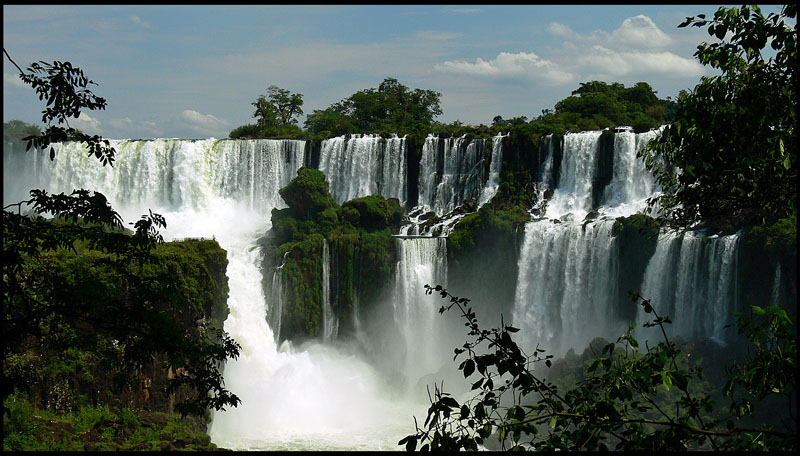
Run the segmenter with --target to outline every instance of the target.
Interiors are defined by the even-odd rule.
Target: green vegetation
[[[302,137],[303,132],[297,125],[297,116],[302,115],[303,95],[298,93],[292,93],[288,90],[272,85],[267,88],[267,96],[260,95],[255,102],[251,103],[255,109],[253,117],[257,119],[257,125],[250,124],[238,127],[230,132],[229,137],[233,139],[242,138],[269,137],[296,138]]]
[[[3,418],[3,451],[173,451],[177,450],[214,451],[218,449],[206,433],[207,418],[197,417],[187,417],[182,419],[177,415],[126,408],[93,405],[83,396],[79,399],[80,405],[73,412],[59,413],[44,409],[36,409],[24,393],[16,393],[4,400],[4,406],[8,411]]]
[[[322,134],[326,136],[366,132],[397,133],[401,134],[410,133],[427,134],[434,117],[442,114],[440,103],[441,94],[432,90],[410,89],[394,78],[388,77],[378,87],[359,91],[322,111],[316,110],[309,116],[305,124],[308,131],[315,135]]]
[[[264,242],[265,249],[264,266],[267,270],[283,264],[281,271],[284,285],[284,301],[289,304],[282,307],[280,338],[298,340],[320,336],[322,328],[322,266],[323,244],[327,240],[333,265],[331,291],[331,301],[341,323],[340,334],[352,331],[352,315],[357,298],[360,303],[360,312],[368,314],[380,296],[391,275],[395,252],[392,234],[398,226],[404,211],[396,198],[386,199],[379,195],[372,195],[345,202],[342,206],[338,206],[330,195],[325,177],[321,171],[303,167],[298,170],[298,176],[279,192],[289,208],[272,210],[272,228]],[[271,287],[271,274],[265,274],[265,287]]]
[[[470,339],[455,350],[455,359],[464,355],[459,368],[466,378],[476,380],[471,387],[475,395],[461,404],[449,394],[436,387],[424,425],[398,443],[413,451],[421,443],[421,450],[476,450],[495,434],[499,448],[514,450],[530,449],[556,451],[582,450],[597,451],[620,450],[680,451],[704,449],[711,450],[766,450],[791,451],[797,447],[796,419],[792,413],[796,391],[793,374],[796,364],[796,348],[793,323],[785,311],[777,307],[752,307],[753,315],[740,314],[739,328],[757,349],[730,370],[723,392],[729,407],[719,406],[711,393],[713,386],[705,383],[702,365],[697,362],[689,363],[685,352],[665,335],[664,324],[670,324],[669,317],[657,315],[648,301],[634,293],[632,297],[654,319],[644,325],[662,329],[663,340],[653,347],[640,347],[632,334],[634,325],[615,342],[604,345],[588,366],[569,367],[575,360],[562,362],[559,371],[573,371],[573,378],[563,378],[560,386],[545,378],[553,366],[552,356],[538,347],[528,355],[514,342],[511,335],[519,329],[506,325],[487,330],[480,328],[468,299],[454,297],[440,286],[428,287],[427,293],[437,292],[450,301],[439,312],[456,307],[467,322]],[[754,425],[753,415],[757,410],[765,413]],[[781,423],[781,416],[791,416],[793,423]]]
[[[666,192],[658,200],[663,212],[658,219],[673,226],[686,228],[702,221],[716,226],[756,224],[796,215],[797,187],[797,84],[794,77],[797,55],[797,29],[792,23],[796,16],[796,5],[788,4],[779,13],[764,17],[758,7],[720,8],[709,21],[702,15],[689,18],[679,26],[707,27],[708,34],[722,40],[717,43],[699,45],[695,55],[702,63],[720,71],[720,75],[704,77],[692,91],[681,93],[674,122],[657,141],[652,142],[645,156],[648,167],[654,171]],[[774,57],[765,58],[767,44],[774,50]],[[659,157],[665,157],[670,166],[664,166]]]
[[[20,120],[13,120],[3,123],[3,134],[4,142],[16,141],[20,141],[27,137],[41,135],[41,129],[37,126],[32,124],[28,124]]]

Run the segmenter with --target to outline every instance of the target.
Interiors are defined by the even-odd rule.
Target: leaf
[[[459,408],[459,405],[457,401],[452,397],[446,396],[448,397],[443,397],[439,402],[451,408]]]
[[[669,373],[662,371],[661,373],[662,381],[664,385],[668,391],[671,391],[672,387],[672,379]]]
[[[473,373],[475,369],[475,365],[473,360],[472,359],[468,359],[465,363],[463,371],[464,373],[464,377],[466,378]]]

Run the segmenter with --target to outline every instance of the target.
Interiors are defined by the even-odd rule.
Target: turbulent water
[[[617,250],[616,239],[611,236],[613,221],[607,220],[583,226],[575,223],[554,223],[550,221],[534,222],[527,224],[519,262],[519,274],[513,318],[515,325],[524,330],[518,333],[524,347],[533,347],[538,343],[550,353],[563,354],[568,348],[583,349],[594,337],[621,329],[610,317],[614,312],[612,307],[617,293]]]
[[[399,438],[413,431],[412,415],[424,413],[424,405],[410,401],[394,392],[372,366],[348,351],[317,343],[294,349],[289,343],[279,348],[266,316],[272,302],[263,295],[256,240],[270,227],[270,209],[285,206],[276,191],[292,179],[303,162],[305,142],[285,140],[181,140],[162,139],[147,141],[111,141],[118,152],[114,168],[103,166],[76,143],[56,144],[56,160],[51,163],[43,153],[24,154],[4,149],[4,178],[13,179],[16,189],[45,188],[51,192],[67,192],[81,187],[102,192],[129,223],[150,209],[165,216],[168,226],[162,233],[167,240],[189,237],[214,237],[227,252],[230,314],[224,328],[242,347],[240,358],[227,362],[224,374],[226,387],[239,396],[243,404],[224,412],[214,412],[209,434],[218,446],[235,449],[394,449]],[[4,192],[5,205],[24,192]]]

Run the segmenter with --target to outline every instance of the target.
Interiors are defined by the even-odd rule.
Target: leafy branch
[[[444,312],[456,307],[464,319],[471,339],[455,350],[454,361],[463,354],[465,358],[458,366],[466,378],[480,376],[470,389],[476,394],[462,404],[436,384],[426,419],[421,428],[415,423],[416,433],[405,437],[398,443],[413,451],[421,443],[421,450],[478,450],[494,433],[501,449],[566,450],[682,450],[703,448],[705,444],[714,450],[760,448],[786,449],[796,447],[796,433],[779,431],[767,426],[736,425],[740,416],[710,419],[703,414],[717,410],[713,398],[694,387],[702,380],[702,369],[680,362],[680,349],[668,339],[664,326],[672,321],[667,317],[658,315],[648,301],[633,292],[632,297],[654,319],[643,326],[661,328],[663,341],[642,351],[633,335],[634,323],[614,342],[604,346],[601,353],[584,370],[585,377],[561,394],[558,386],[544,378],[542,368],[551,368],[553,355],[544,355],[544,350],[537,346],[532,355],[526,355],[513,340],[512,334],[519,329],[501,323],[499,328],[481,329],[467,298],[456,298],[440,286],[426,286],[426,294],[437,292],[450,303],[439,308]],[[780,339],[790,347],[794,340],[785,340],[789,335],[781,332]],[[786,322],[785,313],[776,312],[781,321]],[[679,396],[670,398],[669,393],[674,390]]]

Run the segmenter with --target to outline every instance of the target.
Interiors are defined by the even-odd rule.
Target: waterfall
[[[375,194],[380,194],[387,198],[398,198],[403,206],[407,199],[406,176],[406,164],[407,146],[405,138],[394,137],[384,140],[378,135],[352,135],[352,137],[341,136],[324,140],[321,146],[319,169],[324,172],[330,185],[331,194],[339,205],[348,200]]]
[[[118,151],[114,167],[104,166],[77,143],[54,144],[57,158],[51,163],[47,155],[39,152],[7,158],[4,149],[4,166],[4,182],[15,177],[27,188],[46,188],[50,193],[69,192],[78,187],[103,192],[126,222],[133,222],[150,209],[165,216],[168,227],[161,232],[167,240],[189,237],[214,237],[227,252],[230,313],[223,327],[241,346],[240,358],[226,362],[224,373],[225,386],[243,401],[237,408],[213,412],[209,434],[216,445],[233,449],[395,449],[397,440],[410,432],[408,417],[422,413],[425,405],[402,398],[387,398],[385,381],[371,366],[355,355],[313,342],[297,349],[287,342],[278,348],[275,335],[280,323],[270,326],[280,314],[281,299],[273,299],[282,287],[280,273],[273,274],[273,291],[265,296],[260,268],[262,253],[256,242],[271,227],[270,210],[285,206],[277,190],[289,183],[304,162],[306,142],[287,140],[193,140],[159,139],[143,141],[111,140],[111,145]]]
[[[618,244],[611,233],[614,217],[633,214],[645,207],[647,198],[653,196],[659,189],[655,179],[636,155],[652,139],[661,134],[662,128],[639,134],[625,131],[615,133],[613,147],[613,170],[600,195],[598,208],[592,208],[593,194],[603,182],[601,174],[601,131],[565,134],[558,178],[553,184],[554,149],[551,137],[539,170],[540,197],[550,188],[554,192],[546,206],[546,217],[559,220],[541,220],[527,223],[518,264],[519,271],[513,316],[525,344],[530,349],[538,343],[550,351],[562,353],[571,346],[580,351],[595,335],[614,340],[627,326],[614,308],[618,294]],[[671,333],[684,337],[710,337],[722,342],[730,340],[730,334],[723,327],[732,322],[731,314],[737,307],[736,268],[739,235],[705,239],[688,234],[662,233],[644,274],[640,293],[651,301],[658,313],[672,317]],[[597,221],[579,223],[590,211],[597,209]],[[648,316],[640,311],[637,318],[640,327]]]
[[[331,308],[331,256],[327,240],[323,238],[322,274],[322,289],[323,311],[323,340],[329,342],[335,339],[338,334],[338,318]]]
[[[482,206],[490,200],[496,193],[498,189],[500,181],[500,174],[502,169],[503,153],[502,143],[505,136],[499,134],[492,139],[492,153],[490,165],[489,177],[486,185],[483,189],[478,203],[479,207]]]
[[[663,129],[658,129],[639,134],[631,132],[617,132],[614,137],[614,157],[613,180],[605,189],[602,205],[616,209],[605,213],[617,215],[626,215],[640,211],[646,207],[646,199],[658,191],[659,187],[653,174],[647,170],[642,159],[637,158],[637,152],[644,149],[650,140],[658,137]]]
[[[283,269],[286,259],[290,252],[286,251],[284,255],[281,265],[276,268],[273,273],[271,292],[271,298],[269,301],[268,314],[272,316],[269,321],[274,334],[274,338],[276,343],[280,340],[280,334],[285,293],[283,282]]]
[[[602,131],[589,131],[578,133],[569,133],[564,136],[563,156],[561,164],[558,185],[548,203],[546,214],[548,218],[557,218],[572,212],[575,220],[582,220],[587,213],[592,209],[592,180],[597,161],[597,155],[599,140]]]
[[[694,337],[709,337],[721,343],[730,342],[735,332],[732,328],[726,330],[725,326],[734,322],[732,314],[738,307],[738,298],[736,290],[737,253],[740,237],[736,235],[706,238],[696,236],[691,232],[682,233],[664,232],[659,235],[656,250],[646,269],[641,295],[650,300],[653,307],[661,316],[669,316],[673,323],[665,326],[668,334],[686,339]],[[653,340],[660,336],[652,329],[641,329],[640,334]],[[637,324],[640,328],[645,319],[652,319],[652,314],[640,313]]]
[[[408,219],[406,224],[400,228],[400,234],[406,235],[447,236],[466,213],[452,213],[456,208],[473,199],[478,208],[492,199],[498,190],[503,158],[503,135],[499,134],[492,139],[492,155],[487,176],[485,159],[487,139],[475,139],[466,144],[466,136],[451,138],[439,138],[429,133],[423,145],[419,168],[418,186],[419,190],[418,205],[408,211]],[[434,216],[440,219],[434,223],[426,222]]]
[[[555,223],[548,220],[527,223],[518,265],[519,276],[512,317],[515,326],[520,328],[521,347],[532,350],[538,344],[550,354],[562,354],[571,347],[581,350],[595,337],[617,338],[622,328],[612,317],[615,313],[613,307],[617,293],[617,243],[611,234],[613,220],[605,220],[583,225],[575,223]]]
[[[441,326],[438,310],[442,303],[439,295],[425,295],[424,284],[446,286],[447,271],[446,238],[442,237],[430,238],[411,238],[407,239],[397,238],[398,258],[396,273],[396,290],[393,302],[395,321],[400,330],[406,350],[405,371],[407,378],[412,379],[420,378],[437,370],[442,359],[447,359],[452,348],[438,343]],[[443,348],[447,353],[444,358],[440,357]]]
[[[419,204],[438,214],[446,214],[471,198],[478,198],[482,189],[484,178],[482,167],[485,151],[485,139],[475,139],[464,146],[465,136],[441,139],[430,134],[426,139],[423,147],[420,165],[419,188]],[[440,146],[443,152],[440,157]]]
[[[778,261],[776,268],[771,295],[771,306],[778,306],[780,302],[781,280],[781,265]]]

